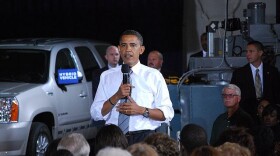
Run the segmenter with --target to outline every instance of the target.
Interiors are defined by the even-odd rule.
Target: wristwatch
[[[144,117],[149,118],[149,112],[148,108],[145,108],[145,111],[143,115]]]

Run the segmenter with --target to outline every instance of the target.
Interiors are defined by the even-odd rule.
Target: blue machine
[[[179,93],[176,85],[168,85],[169,90],[171,98],[175,112],[175,116],[171,122],[171,134],[170,132],[171,137],[177,140],[177,132],[181,130],[186,124],[193,123],[197,124],[203,127],[206,131],[208,136],[208,140],[210,140],[211,132],[213,123],[217,116],[225,111],[225,107],[224,107],[221,95],[221,90],[222,92],[223,85],[182,85],[180,88],[180,100],[179,97]]]

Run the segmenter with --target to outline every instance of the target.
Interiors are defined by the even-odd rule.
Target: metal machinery
[[[233,19],[227,19],[221,22],[217,21],[213,21],[207,26],[208,48],[209,56],[206,58],[190,58],[189,63],[189,68],[190,70],[182,75],[177,86],[177,92],[179,92],[179,103],[181,107],[181,128],[188,123],[195,123],[205,128],[208,135],[208,139],[210,139],[212,127],[214,121],[218,115],[225,111],[225,110],[221,96],[221,90],[225,84],[229,83],[231,79],[231,75],[233,70],[246,64],[247,62],[245,55],[247,43],[252,40],[257,40],[263,43],[266,48],[265,54],[268,55],[276,56],[276,65],[280,70],[279,54],[280,24],[265,24],[265,10],[266,4],[261,2],[255,2],[253,3],[249,3],[243,13],[246,20],[241,22],[240,19],[235,18]],[[224,38],[214,38],[214,34],[219,27],[225,30],[225,34]],[[230,36],[226,36],[226,32],[232,31],[236,31],[240,29],[240,35]],[[192,83],[185,84],[186,80],[192,80],[192,79],[196,80]]]

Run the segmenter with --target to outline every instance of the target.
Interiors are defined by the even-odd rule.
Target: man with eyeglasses
[[[226,112],[218,116],[214,122],[212,129],[211,139],[210,140],[210,144],[215,146],[219,144],[218,140],[220,136],[221,133],[225,130],[229,128],[240,127],[251,128],[253,125],[253,120],[249,114],[244,111],[240,106],[239,108],[239,103],[241,99],[241,92],[238,86],[237,86],[233,84],[229,84],[224,87],[222,91],[222,96],[224,104],[226,108]]]

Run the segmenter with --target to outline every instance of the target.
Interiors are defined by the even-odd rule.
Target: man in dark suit
[[[242,93],[241,102],[241,107],[247,112],[255,119],[257,119],[257,106],[261,99],[265,99],[272,103],[279,103],[280,93],[280,82],[278,70],[274,67],[262,62],[262,56],[264,51],[264,47],[261,42],[256,41],[252,41],[247,44],[246,56],[249,63],[242,67],[234,71],[232,76],[231,83],[235,84],[240,88]],[[261,81],[257,82],[259,78]]]
[[[207,33],[203,33],[200,37],[200,42],[202,49],[200,52],[195,53],[190,56],[191,57],[206,57],[208,56],[208,52],[207,47],[208,49],[207,42]]]
[[[106,50],[105,59],[106,59],[108,63],[107,66],[104,67],[100,69],[93,71],[92,76],[92,89],[93,99],[94,99],[98,86],[100,79],[100,75],[106,70],[119,66],[120,55],[119,52],[118,48],[115,46],[109,46]]]

